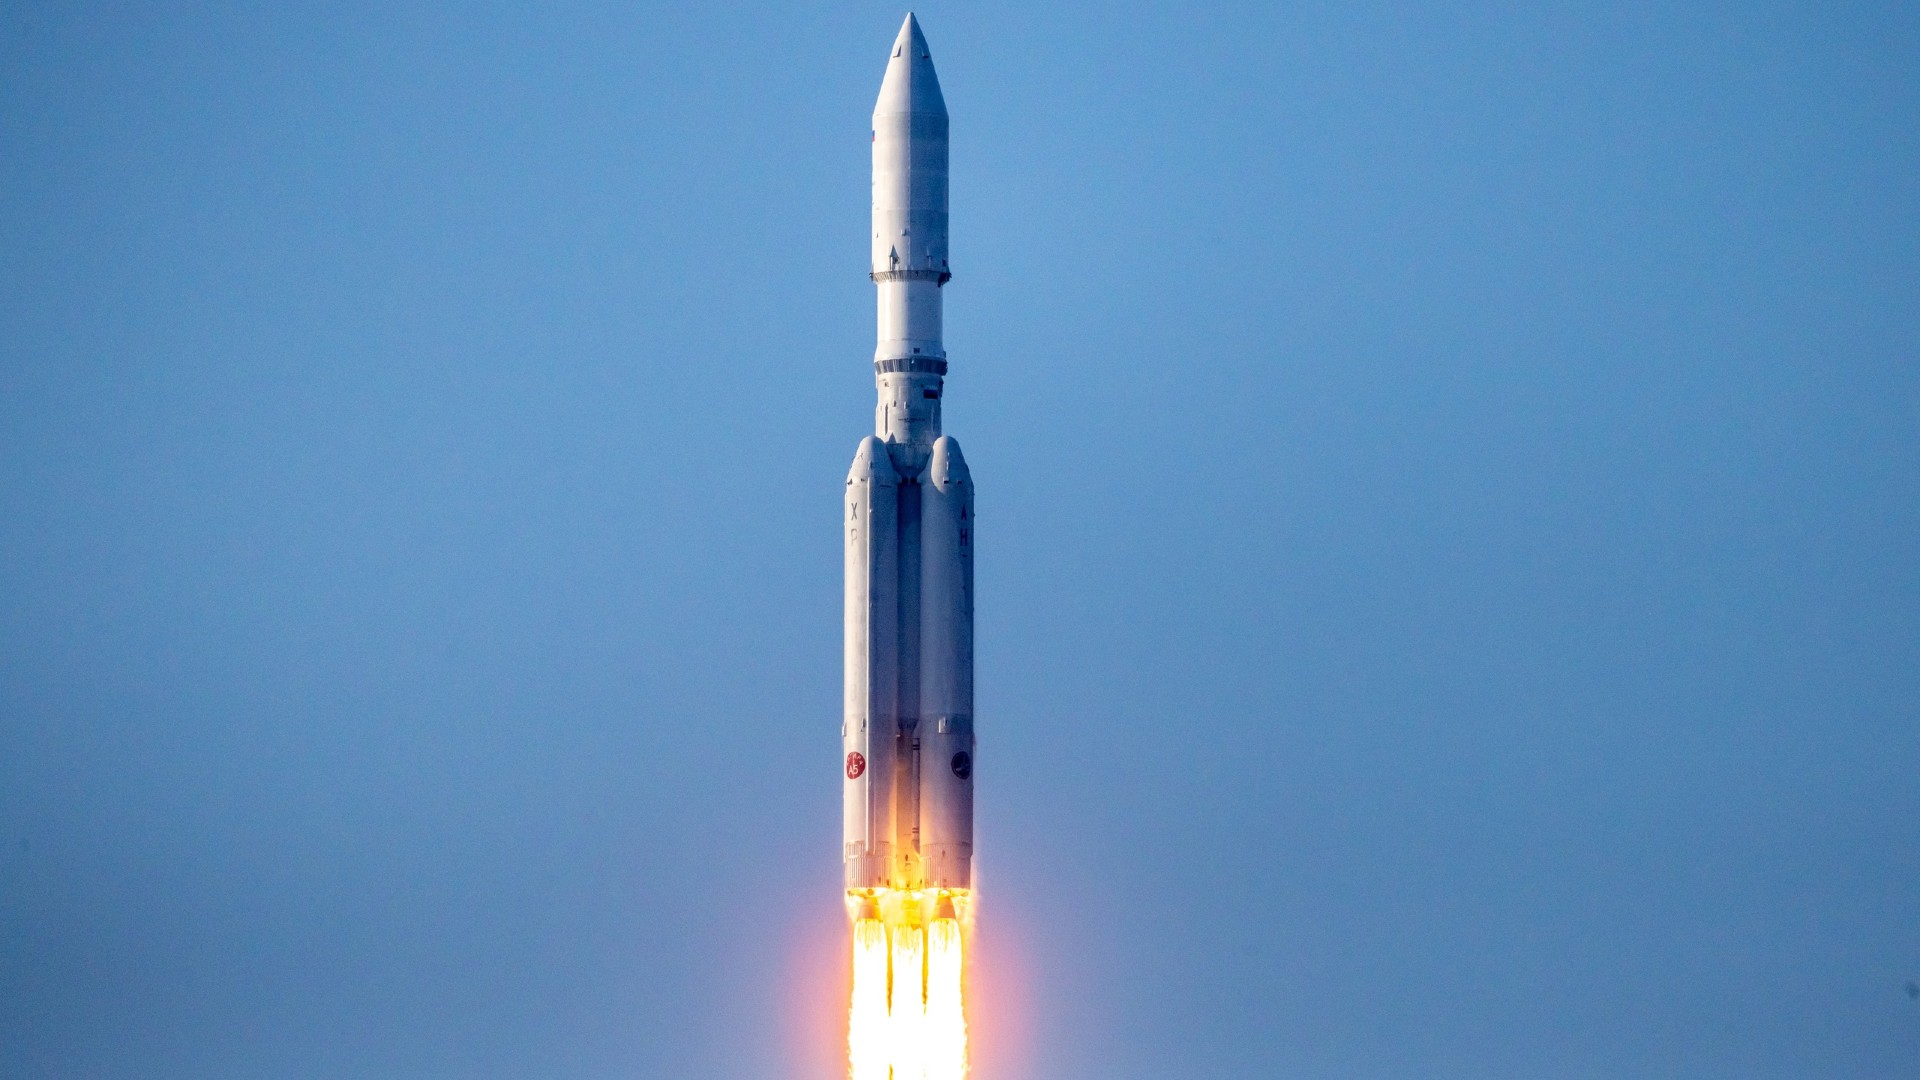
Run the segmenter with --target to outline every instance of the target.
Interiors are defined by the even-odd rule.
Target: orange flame
[[[888,1005],[888,962],[887,931],[884,923],[873,918],[855,921],[853,985],[849,1023],[850,1080],[889,1080],[891,1062]]]
[[[897,892],[862,900],[853,933],[853,979],[848,1032],[850,1080],[964,1080],[967,1070],[967,1035],[963,996],[964,934],[951,902],[937,905],[931,894]]]

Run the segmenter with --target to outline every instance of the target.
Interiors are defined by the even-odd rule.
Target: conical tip
[[[930,59],[930,51],[915,14],[910,11],[904,20],[894,46],[893,56],[914,59]]]
[[[876,114],[914,112],[946,114],[944,103],[926,39],[914,14],[910,12],[904,20],[893,47],[876,107]]]

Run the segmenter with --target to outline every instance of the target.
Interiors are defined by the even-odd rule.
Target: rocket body
[[[873,117],[873,217],[870,276],[877,286],[876,432],[860,442],[847,481],[845,499],[844,839],[846,888],[870,896],[875,890],[962,891],[971,888],[973,755],[972,602],[973,485],[957,442],[941,434],[941,402],[947,365],[942,338],[942,288],[948,280],[947,113],[925,38],[910,14],[894,44]]]

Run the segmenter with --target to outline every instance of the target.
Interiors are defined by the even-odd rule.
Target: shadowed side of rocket
[[[845,510],[844,856],[847,890],[969,890],[971,881],[973,803],[972,556],[973,496],[971,480],[957,441],[941,434],[941,398],[947,365],[942,339],[942,287],[948,278],[948,117],[927,44],[915,18],[909,14],[896,39],[873,116],[872,278],[878,290],[876,434],[861,441],[847,480]]]

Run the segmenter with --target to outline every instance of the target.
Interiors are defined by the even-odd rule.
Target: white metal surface
[[[948,251],[948,116],[928,47],[915,18],[910,13],[896,38],[872,117],[872,235],[870,275],[877,285],[877,339],[875,359],[880,396],[875,429],[894,448],[895,462],[905,476],[917,475],[940,428],[941,377],[946,373],[941,286],[950,278]]]
[[[909,14],[896,39],[873,115],[873,234],[871,276],[877,286],[876,435],[862,440],[849,475],[846,498],[845,601],[844,806],[847,889],[967,889],[971,881],[973,775],[972,592],[973,485],[956,442],[941,436],[941,402],[947,365],[942,338],[942,288],[948,280],[948,117],[927,44],[915,18]]]
[[[930,462],[919,486],[921,497],[919,607],[921,666],[919,674],[919,847],[927,886],[964,888],[970,885],[973,804],[972,569],[972,493],[970,476],[957,441],[944,435],[933,445]]]
[[[845,610],[844,633],[843,769],[845,776],[843,811],[847,887],[852,888],[884,887],[891,877],[889,861],[894,833],[893,794],[898,735],[897,662],[899,632],[897,507],[899,479],[884,445],[871,435],[861,441],[847,479],[845,499]]]

